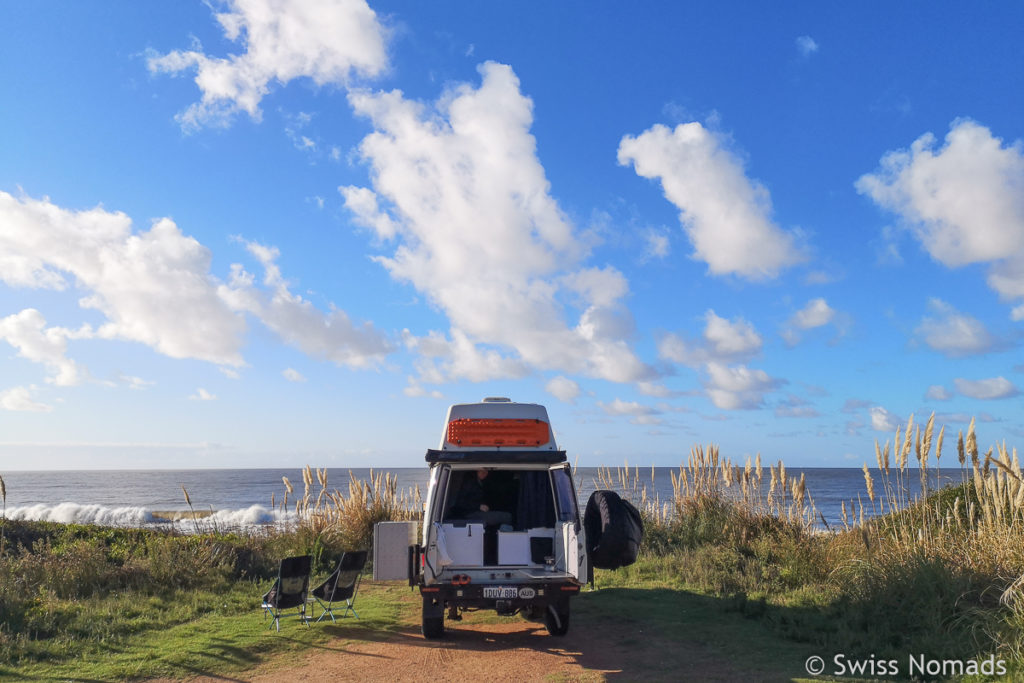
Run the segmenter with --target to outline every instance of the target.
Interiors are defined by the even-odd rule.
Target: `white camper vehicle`
[[[377,525],[374,542],[374,578],[380,580],[406,579],[422,593],[422,633],[427,638],[443,637],[445,615],[458,620],[465,609],[493,609],[508,616],[519,612],[543,620],[551,635],[563,635],[569,630],[570,600],[590,578],[587,545],[572,475],[565,452],[558,449],[545,406],[512,402],[506,398],[486,398],[480,403],[452,405],[449,409],[439,448],[426,453],[430,476],[421,532],[417,534],[417,522],[388,522]]]

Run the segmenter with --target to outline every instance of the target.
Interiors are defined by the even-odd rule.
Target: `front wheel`
[[[544,617],[545,626],[549,634],[553,636],[562,636],[566,635],[569,629],[570,614],[569,603],[566,601],[560,604],[552,604],[547,607]]]
[[[444,618],[443,605],[436,605],[433,600],[425,597],[423,603],[421,632],[425,639],[439,639],[443,637],[444,633]]]

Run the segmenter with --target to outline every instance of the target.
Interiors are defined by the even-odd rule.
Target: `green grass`
[[[323,646],[339,638],[353,640],[377,639],[408,625],[402,611],[408,609],[408,588],[371,586],[359,593],[357,607],[360,618],[347,617],[332,624],[329,620],[306,628],[292,615],[282,620],[280,633],[271,628],[259,609],[259,596],[266,587],[241,581],[226,593],[180,593],[135,600],[121,596],[93,599],[88,605],[56,604],[53,609],[76,614],[76,618],[109,622],[114,628],[107,636],[96,639],[97,631],[92,630],[93,640],[37,641],[38,646],[16,665],[0,665],[0,680],[75,680],[114,681],[157,677],[184,678],[200,675],[221,675],[240,672],[271,660],[284,653]]]

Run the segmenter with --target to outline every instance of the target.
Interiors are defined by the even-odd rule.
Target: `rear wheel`
[[[423,603],[421,632],[425,639],[438,639],[443,637],[444,633],[444,610],[443,605],[439,605],[429,598],[424,598]]]
[[[544,620],[545,626],[549,634],[553,636],[562,636],[566,635],[569,629],[570,614],[569,603],[567,600],[563,602],[549,605],[546,610],[544,616]]]
[[[533,604],[521,609],[521,612],[523,617],[528,620],[539,620],[543,619],[546,611],[546,606]]]

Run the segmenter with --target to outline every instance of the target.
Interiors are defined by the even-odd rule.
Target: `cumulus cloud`
[[[168,357],[200,359],[228,368],[245,365],[241,352],[246,325],[244,313],[251,314],[284,339],[309,355],[352,367],[374,366],[391,348],[389,342],[370,324],[355,325],[341,309],[324,314],[300,297],[291,293],[275,262],[278,250],[247,242],[247,249],[265,266],[264,289],[239,265],[234,265],[228,284],[210,274],[211,253],[167,218],[156,220],[148,231],[134,232],[129,216],[99,208],[78,212],[58,207],[48,200],[18,199],[0,191],[0,252],[30,264],[34,285],[41,287],[70,276],[84,294],[78,301],[82,307],[99,311],[107,319],[97,327],[85,325],[78,329],[46,328],[43,315],[31,308],[3,320],[0,337],[15,346],[22,357],[45,364],[53,373],[52,384],[75,385],[87,376],[86,371],[66,356],[67,339],[85,338],[126,340],[143,343]],[[0,281],[13,284],[0,269]],[[29,286],[26,280],[19,275],[18,286]]]
[[[679,209],[681,222],[694,248],[694,257],[707,263],[710,273],[717,275],[735,275],[755,280],[773,278],[782,270],[803,260],[804,255],[793,233],[784,231],[771,220],[771,201],[766,187],[745,175],[742,162],[726,146],[721,138],[698,123],[693,122],[678,125],[674,130],[658,124],[636,137],[623,136],[618,149],[618,162],[623,165],[632,164],[637,174],[643,177],[660,180],[666,198]]]
[[[953,395],[942,385],[931,385],[926,392],[925,397],[927,400],[946,401],[952,399]]]
[[[799,342],[802,332],[837,322],[838,314],[827,302],[824,298],[816,298],[809,301],[804,308],[797,311],[789,318],[784,326],[781,334],[788,344],[793,345]]]
[[[409,375],[407,385],[403,390],[403,394],[409,397],[428,397],[438,399],[443,398],[442,392],[435,390],[428,390],[423,387],[415,377]]]
[[[46,199],[17,198],[0,191],[0,252],[25,264],[14,279],[0,268],[0,280],[14,286],[66,286],[65,276],[71,276],[76,286],[88,292],[80,301],[81,306],[101,312],[108,320],[92,333],[97,337],[141,342],[172,358],[194,358],[237,367],[243,363],[240,349],[245,323],[218,295],[216,279],[209,274],[211,254],[201,243],[182,233],[171,219],[156,220],[148,231],[135,232],[127,215],[98,208],[82,211],[65,210]]]
[[[228,0],[226,11],[215,14],[227,40],[240,44],[245,52],[224,57],[211,56],[198,49],[149,56],[148,66],[152,73],[177,73],[196,70],[195,82],[202,94],[201,100],[179,114],[176,118],[186,130],[206,125],[227,126],[240,111],[258,121],[261,115],[259,104],[275,83],[284,85],[295,79],[308,77],[317,85],[347,85],[355,76],[374,77],[387,69],[386,33],[377,16],[364,0]]]
[[[18,350],[18,355],[31,361],[44,364],[52,374],[46,381],[58,386],[73,386],[81,383],[87,377],[87,372],[73,360],[66,357],[67,342],[69,338],[92,334],[88,329],[78,332],[58,327],[46,328],[45,318],[38,310],[29,308],[0,320],[0,339],[5,340]]]
[[[547,382],[545,386],[546,391],[560,400],[564,402],[573,403],[580,393],[580,387],[578,383],[570,379],[563,376],[556,376]]]
[[[953,381],[958,393],[968,397],[983,400],[991,400],[1007,398],[1016,396],[1020,393],[1013,383],[1003,377],[999,377],[977,380],[970,380],[958,378]]]
[[[298,371],[292,368],[287,368],[281,373],[288,381],[293,382],[303,382],[307,381],[305,376],[304,376]]]
[[[638,382],[636,385],[637,390],[643,395],[661,398],[666,398],[672,395],[672,391],[662,384],[654,382]]]
[[[249,312],[286,342],[312,357],[331,361],[340,366],[364,368],[376,365],[392,350],[392,344],[369,321],[359,325],[352,322],[345,311],[335,308],[326,313],[320,311],[310,302],[291,292],[276,262],[280,254],[278,248],[241,240],[252,255],[260,262],[264,269],[263,283],[269,292],[253,287],[254,277],[235,263],[230,284],[220,287],[220,295],[235,308]]]
[[[189,396],[189,400],[209,401],[216,400],[217,397],[209,392],[205,389],[201,387],[197,389],[195,394]]]
[[[626,401],[616,398],[610,403],[598,401],[597,404],[606,414],[616,416],[630,416],[630,423],[635,424],[651,425],[662,423],[662,419],[659,417],[660,411],[650,406],[644,405],[637,402]]]
[[[798,51],[803,57],[807,57],[819,50],[819,45],[811,36],[803,35],[797,38],[795,42]]]
[[[705,325],[702,342],[689,342],[677,334],[671,333],[664,335],[658,342],[659,358],[691,366],[697,366],[710,361],[738,361],[752,357],[762,350],[763,340],[752,324],[741,317],[737,317],[730,320],[717,315],[711,308],[704,315]]]
[[[50,412],[53,407],[36,401],[32,398],[32,393],[28,387],[15,387],[7,390],[0,391],[0,408],[10,411],[23,412]]]
[[[806,400],[794,395],[790,395],[776,405],[774,412],[775,416],[780,417],[809,418],[820,417],[820,413]]]
[[[433,107],[406,99],[401,92],[350,92],[349,100],[356,113],[369,119],[376,130],[360,143],[359,154],[370,167],[373,188],[341,187],[341,194],[358,221],[395,245],[392,252],[376,259],[395,279],[411,284],[447,315],[450,325],[445,352],[424,357],[419,367],[423,381],[514,377],[535,369],[587,375],[624,383],[652,377],[653,370],[637,358],[626,341],[633,329],[632,316],[621,300],[629,289],[624,276],[613,267],[585,267],[586,241],[554,201],[531,134],[532,102],[520,92],[519,81],[509,66],[489,62],[480,66],[481,86],[455,85]],[[436,347],[443,335],[434,332],[417,350]],[[581,311],[575,324],[569,322],[572,305]]]
[[[933,315],[923,317],[915,332],[921,340],[932,349],[954,358],[986,353],[994,348],[996,341],[983,324],[978,319],[959,311],[949,304],[937,298],[932,298],[927,305]]]
[[[881,406],[872,406],[870,410],[871,425],[874,430],[884,432],[894,432],[900,424],[900,419]]]
[[[662,230],[648,229],[643,233],[643,237],[645,245],[643,258],[646,260],[653,259],[664,259],[670,254],[671,246],[669,235]]]
[[[764,370],[752,369],[743,365],[729,366],[719,362],[711,362],[706,365],[708,376],[705,386],[708,395],[716,407],[725,410],[752,409],[762,406],[764,402],[764,394],[775,389],[784,382],[779,379],[770,377]]]
[[[883,208],[897,214],[935,260],[951,268],[977,263],[989,263],[987,283],[1004,298],[1010,300],[1024,298],[1024,143],[1019,141],[1007,146],[986,127],[968,119],[960,119],[953,122],[942,146],[938,147],[936,138],[930,132],[918,138],[910,148],[889,152],[882,157],[879,169],[863,176],[856,182],[856,188]],[[1024,316],[1019,307],[1014,309],[1013,318]]]

